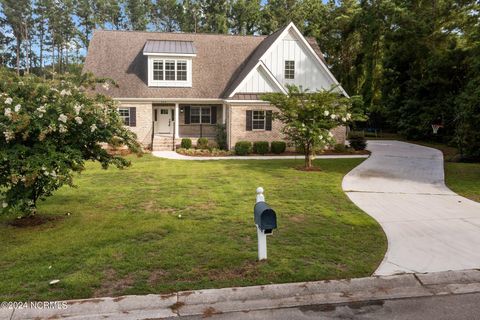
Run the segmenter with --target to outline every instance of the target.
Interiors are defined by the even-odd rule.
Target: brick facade
[[[283,124],[278,120],[272,120],[272,131],[262,130],[258,130],[246,131],[246,110],[269,110],[276,111],[275,107],[267,105],[229,105],[226,109],[226,118],[228,137],[228,142],[230,149],[233,149],[237,141],[266,141],[270,142],[275,141],[284,141],[285,138],[281,131]],[[152,134],[153,108],[152,103],[122,103],[118,106],[125,107],[136,107],[136,126],[128,128],[136,134],[139,142],[145,147],[150,147]],[[179,112],[179,132],[180,138],[185,137],[190,137],[195,143],[199,135],[199,125],[185,125],[184,116],[185,112]],[[338,143],[345,143],[346,137],[346,130],[344,126],[340,126],[331,131]],[[202,135],[213,141],[215,136],[215,125],[203,125]],[[220,105],[217,110],[217,123],[222,123],[222,108]],[[289,149],[292,150],[293,146],[289,145]],[[178,139],[178,143],[182,139]]]
[[[270,142],[275,141],[281,141],[285,140],[284,136],[281,132],[282,124],[279,120],[272,120],[272,131],[258,130],[246,131],[246,114],[247,110],[271,110],[275,112],[276,108],[268,105],[254,105],[244,106],[230,105],[228,115],[228,125],[229,135],[228,139],[230,148],[234,148],[237,141],[249,141],[253,142],[258,141],[266,141]]]
[[[136,127],[127,127],[137,135],[137,140],[141,143],[143,147],[150,147],[151,143],[152,127],[153,116],[152,107],[152,103],[120,103],[119,107],[136,107]]]
[[[270,142],[275,141],[282,141],[286,140],[284,135],[281,132],[283,125],[279,120],[272,120],[272,131],[261,130],[247,131],[246,128],[246,110],[267,110],[278,111],[275,107],[267,105],[254,105],[244,106],[230,105],[228,110],[227,129],[229,132],[228,140],[230,149],[233,149],[237,141],[266,141]],[[331,130],[338,144],[339,143],[345,143],[346,137],[346,129],[343,125]],[[289,144],[288,149],[293,150],[294,146]]]

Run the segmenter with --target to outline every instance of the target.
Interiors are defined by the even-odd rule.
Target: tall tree
[[[200,6],[202,14],[201,17],[201,24],[203,32],[214,33],[228,33],[228,0],[200,0]]]
[[[262,17],[261,16],[260,29],[262,34],[269,34],[277,30],[288,23],[293,21],[302,31],[304,27],[302,9],[302,2],[297,0],[268,0],[264,6],[261,13]]]
[[[229,23],[231,31],[236,34],[247,35],[252,35],[257,31],[260,18],[261,0],[232,0],[230,2]]]
[[[132,30],[136,30],[145,31],[150,21],[151,3],[149,0],[126,0],[126,14],[129,24],[129,28]]]
[[[180,27],[180,21],[182,17],[182,5],[176,0],[158,0],[153,3],[152,14],[152,21],[155,25],[157,29],[162,31],[169,32],[178,31]]]
[[[16,69],[18,75],[20,70],[22,51],[22,43],[29,40],[29,32],[32,22],[32,10],[31,1],[27,0],[1,0],[0,2],[2,5],[7,24],[9,25],[12,30],[16,43]],[[28,60],[29,54],[28,49],[25,55],[24,55],[27,59],[25,66],[29,64]]]

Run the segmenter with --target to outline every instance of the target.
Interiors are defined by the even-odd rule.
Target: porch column
[[[226,122],[226,106],[224,103],[222,106],[222,124],[225,124]]]
[[[174,116],[175,133],[175,137],[176,139],[179,138],[179,104],[177,103],[175,103]]]

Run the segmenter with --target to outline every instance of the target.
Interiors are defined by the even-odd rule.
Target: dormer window
[[[196,55],[196,50],[193,45],[193,42],[185,41],[148,40],[142,53],[148,57],[148,85],[154,87],[192,87],[192,60]]]

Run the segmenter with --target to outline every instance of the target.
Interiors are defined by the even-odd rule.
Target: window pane
[[[252,116],[252,128],[255,129],[265,129],[265,111],[253,111]]]
[[[163,61],[159,60],[153,62],[153,79],[156,80],[163,80]]]
[[[175,61],[173,60],[166,60],[165,63],[165,80],[175,80]]]
[[[285,79],[294,79],[295,75],[295,62],[291,60],[286,60],[285,63]]]
[[[129,126],[130,124],[130,109],[128,108],[119,108],[118,110],[120,117],[123,121],[125,125]]]
[[[179,60],[181,61],[177,61],[177,80],[180,81],[186,81],[187,79],[187,61]]]
[[[199,124],[200,122],[200,108],[196,107],[198,108],[191,108],[190,115],[190,122],[193,124]]]
[[[201,110],[202,114],[201,121],[202,123],[206,123],[210,124],[211,122],[211,111],[210,107],[203,107]]]

